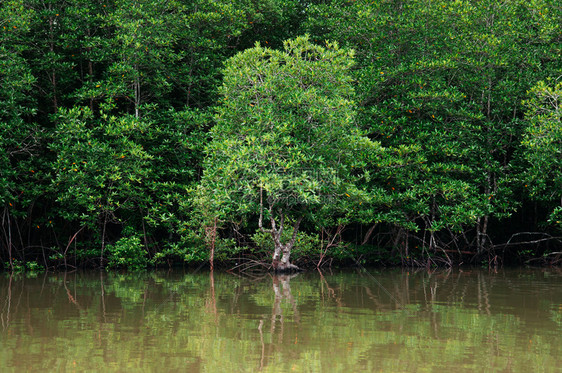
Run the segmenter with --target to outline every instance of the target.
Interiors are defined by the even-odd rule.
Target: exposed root
[[[233,267],[228,270],[228,272],[232,272],[237,271],[237,272],[260,271],[271,271],[271,264],[261,261],[251,259],[247,259],[242,263],[238,263]]]
[[[275,260],[274,260],[271,267],[272,267],[274,272],[277,273],[289,273],[298,272],[302,271],[302,269],[295,265],[291,263],[283,263],[279,261]]]

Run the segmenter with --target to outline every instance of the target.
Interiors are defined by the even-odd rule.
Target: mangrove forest
[[[139,269],[180,265],[205,265],[244,269],[259,267],[282,272],[328,266],[376,265],[426,267],[469,265],[498,266],[515,264],[560,265],[562,261],[562,5],[559,0],[3,0],[0,9],[0,262],[6,271],[34,271],[46,269],[111,268]]]

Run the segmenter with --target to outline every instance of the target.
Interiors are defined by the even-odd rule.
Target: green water
[[[156,272],[143,274],[127,274],[94,272],[40,275],[35,278],[0,276],[0,371],[87,371],[276,372],[447,372],[562,372],[562,272],[551,269],[536,270],[519,269],[490,272],[486,270],[419,272],[384,270],[303,273],[293,277],[273,277],[269,275],[246,277],[225,273]]]

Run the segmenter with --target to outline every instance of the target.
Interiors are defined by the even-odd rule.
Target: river
[[[158,271],[143,273],[80,272],[40,274],[36,276],[0,274],[0,371],[5,372],[37,371],[190,372],[441,372],[562,372],[562,269],[520,269],[492,270],[472,269],[427,272],[386,269],[308,272],[292,276],[273,276],[269,274],[240,275],[223,272]]]

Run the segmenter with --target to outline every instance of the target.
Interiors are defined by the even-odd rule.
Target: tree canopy
[[[283,247],[293,250],[295,265],[363,262],[422,266],[461,263],[560,262],[562,222],[559,94],[562,71],[562,10],[558,0],[471,1],[269,0],[169,0],[4,0],[0,9],[0,260],[8,269],[42,266],[52,268],[90,266],[142,268],[147,266],[207,261],[214,252],[216,260],[282,258]]]
[[[294,244],[301,221],[305,219],[312,223],[319,224],[335,214],[342,213],[350,204],[344,202],[356,194],[352,176],[353,167],[361,163],[361,155],[369,148],[377,148],[368,139],[361,137],[355,123],[354,91],[349,73],[353,61],[351,52],[340,49],[336,43],[328,43],[323,47],[311,43],[307,36],[285,41],[283,52],[258,45],[233,57],[227,62],[215,126],[211,131],[211,141],[206,150],[205,173],[200,185],[200,209],[213,208],[215,214],[225,221],[235,221],[241,216],[258,216],[258,228],[271,234],[276,249],[272,260],[288,265],[290,250]],[[281,235],[287,224],[292,224],[292,238],[287,242],[281,242]]]

